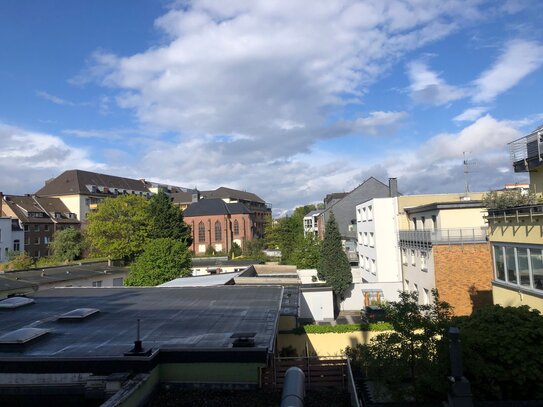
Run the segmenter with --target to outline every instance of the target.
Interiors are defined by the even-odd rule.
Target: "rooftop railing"
[[[524,171],[528,170],[528,161],[536,161],[536,163],[542,162],[543,151],[543,125],[528,135],[508,143],[511,162],[514,166],[516,171]]]
[[[456,228],[446,229],[424,230],[401,230],[399,233],[399,240],[400,246],[409,247],[428,247],[437,244],[458,244],[483,242],[487,241],[487,227],[479,227],[477,228]]]
[[[488,209],[487,220],[498,220],[502,219],[506,221],[522,217],[530,217],[530,218],[542,216],[543,214],[543,204],[533,204],[535,205],[520,206],[507,208],[495,209]]]

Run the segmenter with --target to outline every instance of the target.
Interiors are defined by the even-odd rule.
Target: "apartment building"
[[[492,247],[494,274],[492,282],[493,303],[505,306],[517,306],[526,305],[543,312],[543,205],[541,201],[541,193],[543,189],[543,125],[526,136],[508,144],[512,164],[515,172],[522,173],[528,172],[530,179],[530,190],[538,195],[539,203],[522,206],[490,209],[488,213],[488,221],[490,240]]]
[[[305,215],[303,219],[304,235],[305,236],[311,235],[316,236],[318,235],[319,217],[323,210],[314,210]]]
[[[12,219],[12,229],[19,238],[14,238],[13,247],[15,251],[25,250],[30,257],[38,258],[50,255],[49,245],[55,232],[68,227],[80,228],[80,223],[77,219],[76,215],[68,209],[60,199],[56,198],[40,197],[33,195],[26,195],[22,196],[12,195],[4,195],[2,201],[1,210],[3,215]],[[23,237],[21,242],[20,234],[18,229],[22,230]]]
[[[18,221],[9,217],[0,217],[0,263],[9,261],[9,252],[18,252],[24,250],[24,238],[23,229],[19,225]],[[1,208],[0,213],[1,215]]]
[[[399,230],[399,245],[401,252],[403,289],[418,292],[420,304],[427,304],[433,301],[432,290],[437,288],[441,300],[453,305],[455,315],[469,315],[476,309],[490,303],[492,271],[490,249],[487,239],[487,230],[485,221],[486,209],[481,201],[461,200],[460,201],[440,202],[404,208],[409,228]]]

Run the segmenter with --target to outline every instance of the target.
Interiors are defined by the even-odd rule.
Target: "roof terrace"
[[[515,172],[526,172],[543,164],[543,126],[540,126],[528,135],[508,143],[509,150],[511,159]]]

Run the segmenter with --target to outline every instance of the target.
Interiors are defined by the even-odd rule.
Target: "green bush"
[[[361,324],[349,324],[327,325],[305,325],[298,327],[293,330],[293,333],[300,335],[307,333],[314,333],[318,334],[331,333],[344,333],[360,331],[386,331],[392,329],[392,325],[388,323],[384,322],[377,322],[379,323]]]

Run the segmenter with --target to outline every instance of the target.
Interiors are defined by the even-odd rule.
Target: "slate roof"
[[[266,203],[260,197],[253,193],[233,189],[225,187],[220,187],[213,191],[202,191],[201,193],[204,198],[209,198],[232,199],[248,201],[256,202],[261,203]]]
[[[5,195],[4,204],[8,206],[15,214],[18,219],[24,223],[54,223],[52,222],[71,224],[79,224],[79,221],[75,218],[69,218],[70,211],[59,198],[40,197],[27,195],[22,196],[12,195]],[[45,213],[46,217],[32,217],[28,216],[29,212]],[[61,215],[58,217],[54,217],[57,213]]]
[[[242,203],[226,203],[221,199],[202,199],[197,202],[192,203],[183,213],[184,217],[203,216],[223,215],[232,214],[249,214],[253,213]]]
[[[139,192],[149,193],[150,192],[143,180],[139,180],[79,170],[67,170],[55,178],[46,182],[45,186],[36,192],[36,195],[46,196],[69,195],[79,194],[88,195],[109,195],[108,193],[98,192],[91,192],[87,186],[92,185],[102,187],[107,187],[111,189],[126,190],[133,190]],[[110,195],[114,192],[110,190]]]
[[[189,192],[185,192],[179,191],[177,192],[172,192],[170,196],[171,196],[173,203],[180,204],[191,203],[192,201],[193,193]]]

